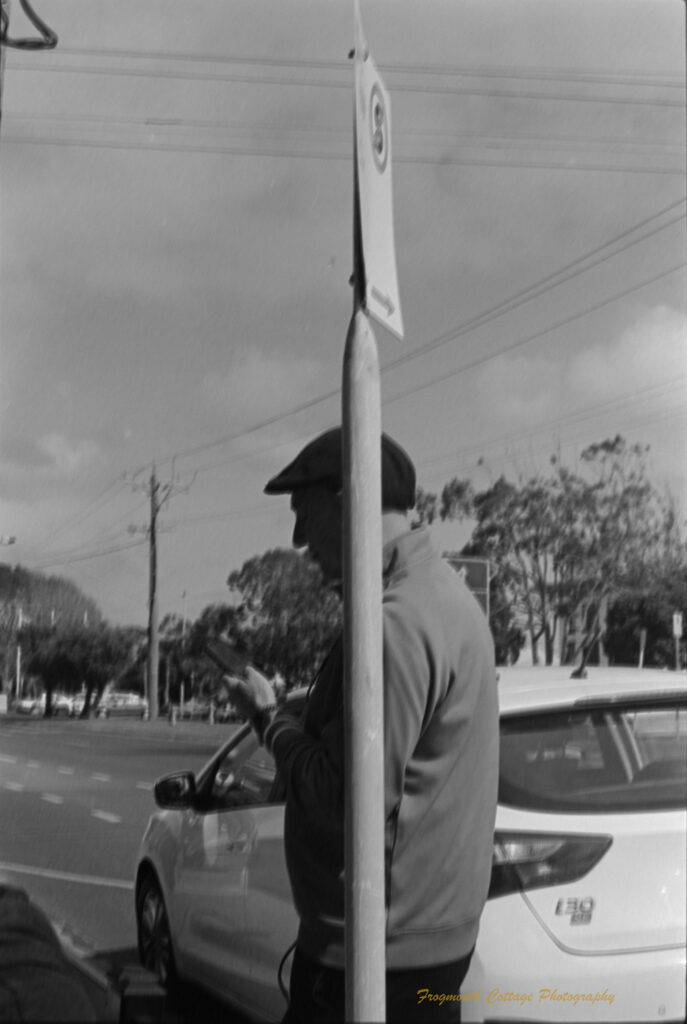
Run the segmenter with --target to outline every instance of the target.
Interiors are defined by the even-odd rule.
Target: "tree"
[[[273,549],[248,561],[228,578],[229,587],[237,595],[236,618],[231,624],[230,633],[242,642],[251,659],[268,674],[281,673],[289,688],[310,682],[341,627],[341,610],[339,598],[326,584],[318,567],[304,555],[293,550]]]
[[[29,571],[18,565],[13,567],[0,563],[0,657],[4,666],[4,677],[9,679],[11,664],[15,654],[18,629],[32,627],[39,633],[57,627],[64,629],[83,625],[85,621],[92,625],[102,621],[102,616],[94,601],[82,593],[74,583],[60,577],[47,576]]]
[[[602,632],[604,608],[647,577],[650,564],[657,559],[669,533],[673,562],[685,566],[684,545],[675,547],[676,517],[657,496],[646,475],[646,447],[628,444],[620,435],[590,446],[581,455],[584,473],[572,473],[552,457],[552,471],[515,484],[501,477],[487,490],[473,494],[466,481],[453,480],[444,488],[440,510],[442,518],[470,515],[475,520],[470,549],[490,558],[503,595],[530,638],[534,662],[538,661],[538,644],[543,638],[547,665],[552,661],[558,623],[571,632],[572,623],[580,625],[578,640],[570,646],[570,656],[585,661]]]
[[[516,662],[525,640],[523,631],[517,623],[504,572],[494,572],[494,553],[485,537],[474,534],[472,540],[459,551],[461,556],[487,558],[490,563],[489,602],[489,623],[494,641],[496,661],[498,665]],[[436,495],[418,488],[412,526],[430,525],[438,515],[443,522],[447,519],[462,519],[474,517],[477,505],[475,492],[469,480],[454,478],[443,487],[440,498]],[[505,496],[500,487],[496,489],[497,498]]]
[[[164,704],[181,702],[182,688],[185,696],[202,696],[222,703],[227,698],[220,674],[205,652],[207,638],[221,634],[227,634],[238,643],[242,642],[232,627],[237,619],[237,610],[229,605],[213,605],[205,607],[198,619],[188,628],[180,616],[167,616],[161,624],[161,676],[164,667]]]
[[[46,690],[46,717],[51,714],[52,693],[58,689],[68,693],[75,693],[83,685],[86,690],[86,699],[82,715],[86,716],[92,703],[96,703],[108,682],[115,680],[124,672],[132,657],[132,630],[127,628],[113,628],[102,624],[92,627],[75,627],[65,630],[57,630],[35,635],[35,643],[27,661],[28,670],[42,677]],[[92,700],[94,693],[97,700]]]
[[[438,511],[438,499],[436,494],[424,491],[421,487],[416,488],[415,503],[411,525],[414,528],[424,524],[430,525],[436,518]]]
[[[662,512],[660,526],[644,559],[633,565],[627,579],[625,589],[610,606],[605,637],[605,648],[612,662],[626,664],[638,662],[641,642],[641,632],[645,630],[644,664],[662,667],[675,667],[675,644],[672,632],[673,612],[680,611],[687,620],[687,545],[681,534],[679,517],[673,500],[669,497],[662,499]]]
[[[575,615],[580,622],[586,620],[586,635],[582,636],[573,655],[581,655],[583,665],[592,647],[602,635],[604,610],[614,601],[639,592],[647,581],[658,556],[658,547],[666,525],[666,506],[648,479],[646,468],[647,447],[628,444],[620,435],[592,445],[583,451],[581,458],[591,479],[586,484],[561,471],[558,475],[572,485],[574,500],[568,501],[567,546],[563,552],[560,566],[562,583],[560,598],[561,610],[569,619]]]

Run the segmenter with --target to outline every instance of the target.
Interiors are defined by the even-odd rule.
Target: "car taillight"
[[[601,858],[612,844],[612,837],[608,835],[579,835],[496,831],[494,839],[493,862],[489,899],[520,891],[572,882],[584,876]]]

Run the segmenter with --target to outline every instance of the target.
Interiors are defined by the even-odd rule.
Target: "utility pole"
[[[146,531],[149,539],[149,588],[148,611],[148,651],[146,681],[146,696],[148,703],[148,714],[151,719],[156,719],[159,714],[159,700],[158,685],[159,663],[158,580],[157,545],[158,517],[163,506],[174,493],[181,491],[187,493],[195,478],[195,475],[186,487],[175,486],[174,468],[171,480],[167,483],[163,484],[158,481],[155,466],[153,462],[149,483],[143,487],[150,499],[150,515],[149,524]],[[133,526],[128,530],[135,533],[137,528]]]

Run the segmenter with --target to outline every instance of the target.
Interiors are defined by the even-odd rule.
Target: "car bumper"
[[[687,951],[684,946],[617,954],[573,955],[562,950],[536,924],[520,897],[506,897],[513,905],[508,928],[504,928],[504,917],[498,901],[489,902],[484,911],[475,956],[461,990],[464,1022],[486,1021],[586,1022],[684,1021],[686,1017],[686,981]],[[500,967],[486,970],[479,949],[488,950],[488,962]]]

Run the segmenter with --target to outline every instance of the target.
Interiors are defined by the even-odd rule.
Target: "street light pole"
[[[15,684],[16,698],[18,702],[21,698],[22,693],[21,674],[21,669],[22,651],[19,633],[23,624],[22,609],[19,605],[17,615],[17,633],[16,656]]]
[[[153,464],[150,483],[150,497],[151,503],[149,537],[149,586],[148,669],[147,677],[148,691],[147,695],[149,715],[152,720],[157,719],[159,711],[158,690],[159,648],[158,621],[156,523],[160,506],[158,500],[159,484],[156,479],[155,467]]]

